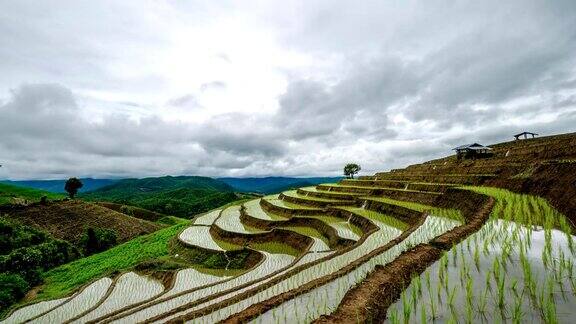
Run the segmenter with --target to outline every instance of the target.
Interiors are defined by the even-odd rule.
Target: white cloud
[[[388,169],[450,153],[451,146],[461,142],[506,140],[514,130],[527,129],[542,133],[574,132],[576,111],[576,2],[572,1],[441,1],[367,2],[333,1],[237,2],[165,1],[43,1],[21,0],[0,3],[0,162],[0,178],[61,178],[69,175],[92,176],[139,176],[169,174],[236,175],[339,175],[341,165],[353,158],[368,172]]]

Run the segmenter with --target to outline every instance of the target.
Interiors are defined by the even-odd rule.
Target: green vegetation
[[[81,188],[83,187],[83,183],[77,178],[73,177],[74,178],[70,178],[66,181],[64,189],[69,195],[69,197],[73,199]]]
[[[92,255],[61,266],[48,272],[43,276],[45,284],[38,297],[42,299],[58,298],[67,295],[80,286],[85,284],[93,280],[110,274],[116,271],[120,271],[129,269],[145,261],[150,261],[170,255],[169,244],[170,240],[175,237],[185,227],[187,223],[182,223],[155,232],[147,235],[138,237],[101,253]]]
[[[0,312],[15,303],[23,297],[30,287],[28,283],[20,276],[16,274],[8,273],[0,273],[0,287],[2,288],[0,291]]]
[[[51,193],[51,192],[34,189],[19,187],[0,183],[0,205],[12,203],[20,203],[35,202],[39,201],[45,195],[48,199],[55,200],[64,198],[65,196],[61,194]]]
[[[85,229],[84,233],[80,241],[84,254],[88,256],[96,253],[104,251],[116,245],[117,241],[117,234],[114,230],[103,228],[92,228],[90,227]]]
[[[174,254],[178,254],[178,258],[186,261],[185,267],[190,267],[191,264],[206,269],[210,269],[243,270],[246,262],[251,253],[250,250],[234,246],[237,250],[228,250],[225,255],[224,253],[210,252],[202,249],[189,246],[184,247],[182,244],[174,244],[172,249]],[[172,260],[164,263],[168,264],[176,262],[176,260]]]
[[[0,288],[0,312],[21,298],[29,288],[41,282],[41,276],[42,272],[76,259],[80,256],[80,252],[68,242],[54,239],[48,234],[28,226],[22,225],[6,218],[0,217]]]
[[[349,164],[345,165],[343,172],[345,177],[349,178],[350,179],[354,179],[354,175],[358,173],[361,169],[360,165],[359,165],[355,163],[347,163]]]
[[[389,198],[381,197],[364,197],[361,199],[383,202],[388,204],[395,205],[414,210],[421,212],[425,211],[432,215],[444,217],[456,220],[464,223],[464,219],[461,214],[459,210],[438,208],[423,204],[412,202],[397,200]]]
[[[457,321],[464,318],[468,322],[502,322],[510,320],[514,323],[529,321],[541,321],[547,323],[563,322],[570,319],[566,315],[573,309],[576,293],[573,274],[575,249],[571,229],[565,216],[559,213],[540,197],[518,194],[502,189],[486,187],[466,187],[467,189],[494,197],[497,201],[489,221],[478,231],[443,255],[441,259],[421,275],[414,278],[409,288],[402,293],[401,300],[387,311],[392,323],[400,323],[419,316],[428,320]]]
[[[229,185],[215,179],[204,177],[168,177],[122,180],[98,190],[79,196],[87,200],[98,201],[105,201],[136,206],[163,214],[189,218],[194,215],[201,213],[239,199]]]

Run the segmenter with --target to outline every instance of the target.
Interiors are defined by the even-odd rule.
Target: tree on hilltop
[[[358,173],[361,169],[360,165],[353,163],[348,163],[344,168],[344,174],[347,178],[354,179],[354,175]]]
[[[76,178],[77,177],[72,177],[67,180],[65,184],[65,191],[67,191],[71,199],[75,198],[74,197],[77,193],[79,189],[83,187],[83,184],[80,179]]]

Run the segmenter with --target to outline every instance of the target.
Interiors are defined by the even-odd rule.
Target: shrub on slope
[[[0,312],[22,298],[29,288],[41,282],[41,274],[45,271],[76,259],[81,256],[79,250],[66,241],[56,240],[46,233],[0,216]]]

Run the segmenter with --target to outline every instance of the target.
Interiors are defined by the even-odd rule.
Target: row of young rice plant
[[[113,281],[110,278],[104,277],[92,283],[65,303],[45,314],[31,321],[31,323],[62,323],[78,316],[96,306],[105,296]]]
[[[224,296],[231,297],[243,291],[242,289],[234,289],[248,282],[263,280],[275,272],[284,269],[289,268],[295,259],[293,256],[284,254],[275,254],[266,252],[262,252],[264,255],[264,260],[252,270],[234,278],[212,286],[186,293],[142,309],[135,313],[119,319],[114,323],[140,322],[165,313],[173,309],[226,290],[233,290]],[[200,305],[206,306],[218,301],[215,299],[211,299]]]
[[[231,232],[242,233],[247,234],[260,233],[265,232],[260,230],[253,228],[243,224],[240,220],[240,206],[232,206],[223,210],[220,216],[214,223],[217,226],[224,230]]]
[[[263,198],[261,199],[264,199],[272,204],[282,208],[288,209],[307,210],[318,210],[319,212],[323,209],[305,206],[300,205],[284,201],[278,196],[280,195],[271,195]]]
[[[204,225],[208,226],[213,224],[216,219],[217,219],[221,212],[221,210],[217,209],[204,214],[197,217],[192,221],[193,224],[198,225]]]
[[[502,322],[519,322],[576,323],[576,278],[574,274],[574,264],[576,257],[573,235],[567,219],[553,208],[542,198],[512,193],[503,189],[472,187],[466,188],[498,199],[489,221],[477,232],[453,248],[421,275],[414,278],[408,289],[403,292],[399,301],[388,309],[388,318],[392,323],[421,322],[437,321],[442,322],[483,322],[487,323]]]
[[[313,245],[310,247],[310,251],[315,252],[319,252],[326,251],[330,250],[328,243],[328,239],[323,235],[315,229],[311,227],[297,227],[294,226],[290,227],[280,227],[281,229],[288,230],[307,236],[313,239],[314,241]]]
[[[289,190],[291,191],[286,191],[282,193],[286,196],[303,199],[314,201],[329,203],[337,203],[342,202],[342,200],[336,199],[332,199],[322,198],[310,196],[302,195],[297,192],[297,190]]]
[[[307,323],[323,315],[334,311],[348,290],[360,282],[373,270],[376,265],[383,265],[392,261],[404,251],[418,244],[427,242],[433,238],[452,229],[462,223],[452,219],[434,216],[428,216],[423,224],[400,243],[372,258],[348,274],[338,278],[325,285],[316,288],[285,303],[274,309],[263,314],[254,320],[255,323]],[[373,215],[371,218],[374,223],[381,228],[389,227],[388,222],[380,222],[383,216],[375,212],[367,211]],[[380,245],[386,244],[383,241]]]
[[[29,305],[15,310],[12,314],[2,321],[0,321],[1,324],[8,323],[10,324],[15,323],[23,323],[48,311],[57,307],[61,305],[65,302],[74,297],[74,296],[45,301],[40,302]]]
[[[265,284],[277,277],[294,268],[300,266],[307,264],[322,258],[328,257],[334,253],[334,250],[325,252],[307,253],[293,265],[293,267],[289,268],[278,274],[272,277],[267,278],[255,284],[240,289],[231,294],[219,297],[207,303],[190,308],[166,318],[166,320],[173,320],[192,311],[198,310],[210,305],[213,304],[224,301],[232,297],[249,290]],[[194,323],[201,322],[213,323],[218,321],[218,319],[222,319],[222,313],[217,311],[201,318],[190,321]],[[236,309],[237,311],[241,309]]]
[[[385,197],[362,197],[361,199],[368,201],[373,201],[386,203],[392,205],[403,207],[421,212],[426,212],[432,215],[435,215],[440,217],[449,218],[462,223],[465,221],[462,215],[459,210],[453,209],[447,209],[434,207],[427,205],[414,202],[398,200]]]
[[[345,220],[341,218],[330,216],[305,216],[310,218],[314,218],[322,221],[335,229],[337,233],[340,237],[356,241],[360,238],[363,234],[362,230],[355,225],[351,224],[349,220]]]
[[[189,245],[197,246],[206,249],[218,251],[224,251],[226,250],[215,242],[209,232],[210,227],[206,226],[190,226],[181,232],[179,236],[179,240]]]
[[[384,222],[379,221],[384,215],[371,211],[367,211],[361,216],[373,215],[369,218],[381,229],[368,237],[364,243],[355,249],[333,258],[329,260],[302,271],[295,275],[280,282],[279,283],[240,302],[226,307],[194,321],[217,321],[227,317],[253,304],[298,287],[317,278],[330,274],[342,268],[348,264],[377,248],[385,244],[402,232],[396,228],[389,226]],[[441,233],[450,229],[459,224],[459,222],[448,219],[431,216],[426,224],[435,228]],[[291,316],[290,320],[295,320]]]
[[[255,244],[252,248],[265,251],[264,261],[255,268],[235,277],[222,273],[208,273],[191,268],[178,271],[176,275],[173,287],[158,298],[138,307],[134,310],[128,310],[123,313],[127,316],[118,316],[120,322],[131,321],[137,318],[145,319],[160,314],[159,310],[170,311],[172,305],[177,307],[184,303],[189,302],[189,297],[193,294],[196,298],[209,296],[208,291],[216,292],[215,287],[223,290],[232,288],[234,283],[239,284],[249,281],[249,277],[263,277],[293,262],[296,251],[282,244]],[[179,239],[186,243],[214,250],[225,251],[239,249],[236,245],[214,240],[209,233],[209,227],[201,225],[193,226],[187,228],[179,234]],[[222,212],[222,217],[228,217],[223,226],[224,228],[235,220],[239,222],[239,206],[233,206]],[[213,211],[197,218],[196,220],[206,224],[211,221],[215,220],[220,213]],[[127,314],[133,311],[137,311],[132,315]],[[233,230],[227,226],[226,230]],[[212,289],[207,286],[214,285]]]
[[[292,231],[298,233],[302,235],[308,236],[314,240],[314,242],[310,250],[315,252],[320,251],[325,251],[329,250],[328,243],[328,239],[315,229],[311,227],[305,227],[285,226],[279,228]],[[288,220],[289,219],[278,215],[264,211],[260,205],[260,199],[256,199],[248,202],[244,204],[245,209],[246,207],[246,212],[250,217],[272,221],[277,221],[279,222]]]
[[[308,192],[320,193],[324,193],[328,191],[324,190],[320,190],[316,188],[318,187],[313,186],[311,187],[307,187],[301,188],[299,189],[305,192],[305,194],[303,195],[308,196]],[[340,192],[332,191],[330,194],[335,197],[338,197],[339,195],[346,196],[360,196],[363,194],[359,193],[352,193]]]
[[[271,243],[251,244],[250,247],[260,251],[264,254],[264,260],[253,269],[235,277],[214,281],[215,285],[191,291],[187,293],[181,289],[179,293],[167,294],[158,302],[153,302],[134,313],[118,319],[116,322],[128,322],[141,321],[167,312],[173,309],[225,290],[233,290],[234,288],[253,281],[259,281],[282,269],[287,269],[294,263],[295,259],[299,252],[284,244],[269,242]],[[215,224],[220,226],[229,231],[247,233],[246,228],[240,223],[239,214],[240,216],[239,206],[233,206],[224,210]],[[213,243],[226,250],[234,249],[239,247],[230,244],[222,244],[222,241]],[[240,292],[241,288],[226,295],[230,297]],[[191,282],[205,282],[201,285],[207,285],[206,281],[196,279]],[[202,305],[208,305],[216,301],[208,300]],[[209,233],[205,239],[213,240]],[[238,222],[234,226],[232,222]],[[192,226],[195,227],[205,227],[203,226]]]
[[[260,199],[255,199],[245,203],[244,206],[246,209],[247,214],[255,218],[260,219],[271,221],[284,221],[288,219],[286,218],[272,213],[268,213],[261,208],[260,203]]]
[[[162,293],[165,287],[158,281],[148,277],[139,275],[133,272],[129,272],[124,274],[123,274],[118,278],[110,295],[97,307],[82,317],[72,322],[73,323],[85,323],[115,311],[124,307],[138,303],[149,299]]]

